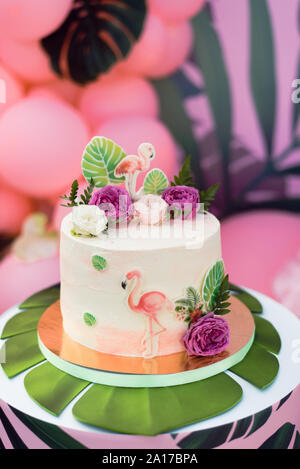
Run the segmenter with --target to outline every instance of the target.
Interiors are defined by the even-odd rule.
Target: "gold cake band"
[[[230,311],[225,317],[230,329],[230,343],[227,349],[220,354],[210,357],[189,357],[185,351],[168,355],[153,357],[155,358],[131,357],[127,357],[110,354],[105,354],[88,348],[78,343],[69,337],[63,328],[62,316],[59,301],[50,306],[45,312],[41,318],[38,325],[38,330],[39,340],[44,349],[48,350],[57,357],[72,364],[96,370],[123,373],[143,375],[158,375],[178,373],[207,367],[230,357],[236,354],[246,347],[254,336],[255,326],[252,315],[248,308],[235,297],[231,295],[230,302],[231,302]]]

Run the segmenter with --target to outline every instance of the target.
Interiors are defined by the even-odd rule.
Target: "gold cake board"
[[[230,331],[230,343],[227,349],[221,353],[212,357],[189,357],[185,351],[168,355],[153,357],[155,358],[127,357],[102,353],[88,348],[74,341],[64,330],[59,301],[51,305],[43,314],[38,325],[38,334],[39,344],[42,352],[49,362],[61,370],[79,378],[96,383],[124,387],[155,387],[179,385],[208,378],[229,369],[243,359],[251,347],[254,339],[255,329],[254,321],[251,313],[247,307],[235,297],[231,295],[231,311],[226,316]]]

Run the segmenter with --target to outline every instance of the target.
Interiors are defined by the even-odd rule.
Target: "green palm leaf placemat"
[[[281,348],[281,340],[279,335],[277,331],[273,325],[267,320],[258,316],[254,316],[255,325],[256,327],[255,338],[255,342],[273,353],[278,354]]]
[[[82,422],[117,432],[152,436],[167,431],[213,417],[230,409],[238,403],[242,397],[242,388],[224,372],[208,379],[179,386],[156,388],[126,388],[98,385],[93,385],[73,407],[73,415]]]
[[[24,381],[26,391],[35,402],[50,413],[58,415],[81,393],[83,394],[73,407],[73,416],[82,422],[116,432],[146,435],[154,435],[171,430],[221,414],[236,405],[242,399],[242,389],[238,383],[225,372],[202,381],[178,386],[155,388],[124,388],[94,384],[87,388],[91,383],[69,375],[59,370],[45,360],[39,349],[37,339],[37,323],[44,310],[50,305],[59,299],[59,284],[31,296],[19,306],[23,310],[8,321],[2,332],[2,338],[6,338],[6,363],[1,365],[10,379],[35,365],[39,365],[26,374]],[[274,354],[280,351],[280,338],[277,331],[269,321],[255,315],[256,331],[254,343],[244,360],[229,370],[262,390],[273,382],[278,372],[279,364]],[[254,313],[262,313],[262,307],[259,301],[246,291],[235,285],[231,285],[231,291]],[[245,428],[250,425],[246,420],[243,424]],[[235,432],[244,432],[242,427]]]
[[[228,370],[232,372],[259,388],[263,389],[270,385],[273,382],[277,375],[279,370],[279,363],[277,357],[254,343],[245,358],[239,363]]]
[[[42,306],[44,307],[30,308],[25,310],[17,314],[7,321],[1,335],[0,339],[5,339],[16,335],[21,334],[35,330],[37,330],[37,326],[40,318],[48,306]]]
[[[6,361],[1,365],[8,378],[11,378],[45,360],[45,359],[38,346],[37,331],[28,332],[9,338],[6,342]]]
[[[252,313],[260,314],[264,311],[263,310],[262,306],[258,299],[256,298],[248,292],[244,290],[236,285],[231,283],[229,283],[230,289],[232,293],[233,294],[238,297],[238,298],[241,302],[245,304]]]
[[[26,375],[24,381],[25,389],[33,400],[46,410],[55,415],[59,415],[70,402],[84,389],[91,383],[80,379],[67,374],[61,371],[48,362],[47,362],[35,368]]]
[[[21,309],[36,308],[38,307],[49,306],[59,299],[60,297],[60,285],[58,284],[43,290],[31,296],[18,306]]]

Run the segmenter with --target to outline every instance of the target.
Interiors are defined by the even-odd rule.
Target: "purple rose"
[[[132,201],[127,190],[121,187],[112,185],[107,185],[94,193],[90,201],[90,205],[97,205],[100,209],[104,210],[109,222],[113,222],[118,223],[123,221],[127,221],[132,215],[133,211]]]
[[[178,213],[182,214],[182,218],[187,218],[190,216],[195,216],[197,209],[197,205],[200,201],[199,193],[197,189],[193,187],[183,186],[171,186],[164,190],[162,194],[162,198],[166,201],[171,208],[171,212],[173,212],[174,216],[178,216]]]
[[[183,342],[188,354],[188,355],[205,356],[212,356],[218,354],[227,348],[229,344],[229,333],[230,333],[228,324],[226,320],[220,316],[217,316],[212,312],[200,318],[197,322],[193,323],[183,338]]]

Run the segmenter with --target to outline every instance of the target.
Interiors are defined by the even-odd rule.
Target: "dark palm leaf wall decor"
[[[289,156],[300,148],[300,136],[296,133],[300,119],[300,104],[294,104],[290,98],[291,127],[290,141],[279,153],[274,146],[276,121],[279,111],[278,95],[280,90],[276,72],[276,46],[273,21],[270,10],[270,0],[242,0],[247,6],[247,18],[243,18],[249,31],[248,57],[248,86],[263,146],[263,157],[257,159],[250,148],[240,139],[234,128],[235,116],[230,75],[224,52],[222,38],[215,23],[215,12],[221,2],[210,0],[199,14],[192,20],[195,42],[190,62],[198,68],[203,82],[201,88],[191,81],[182,69],[164,79],[152,81],[160,98],[161,117],[185,153],[191,155],[191,162],[197,186],[206,187],[218,181],[222,183],[216,199],[216,211],[220,217],[247,209],[266,208],[276,208],[300,212],[300,196],[289,197],[287,187],[289,177],[300,177],[300,163],[287,166],[286,162]],[[73,80],[83,84],[96,79],[101,73],[105,73],[117,62],[128,55],[132,46],[142,32],[147,9],[147,0],[74,0],[73,9],[60,28],[42,41],[42,45],[50,57],[53,69],[60,75],[70,76]],[[186,110],[185,98],[200,96],[207,101],[213,121],[213,127],[200,138],[195,135],[194,123]],[[300,49],[298,65],[294,78],[300,77]],[[214,164],[207,167],[205,159],[213,156]],[[241,168],[237,173],[231,169],[235,165]]]
[[[142,31],[146,12],[145,0],[74,0],[72,10],[61,26],[51,34],[42,40],[42,46],[49,55],[53,69],[57,74],[70,76],[75,81],[82,84],[95,80],[100,74],[106,72],[119,60],[127,56],[133,44],[139,37]]]
[[[233,124],[234,116],[231,85],[222,45],[222,41],[214,24],[214,8],[218,5],[212,1],[192,20],[194,29],[195,43],[191,61],[199,68],[203,81],[203,87],[197,88],[181,71],[166,79],[154,83],[161,96],[162,117],[186,152],[192,155],[192,165],[198,185],[207,186],[221,180],[222,185],[216,200],[218,215],[224,216],[247,209],[274,208],[300,212],[300,197],[289,197],[286,190],[289,176],[300,176],[300,164],[289,166],[284,165],[285,161],[294,151],[300,148],[300,137],[297,133],[297,127],[300,120],[300,104],[294,104],[290,99],[291,125],[290,143],[277,154],[274,150],[275,128],[275,120],[278,113],[278,96],[279,92],[276,74],[276,50],[268,0],[245,0],[248,6],[249,36],[249,62],[248,67],[250,91],[263,144],[264,158],[257,159],[235,134]],[[182,109],[181,99],[192,97],[202,94],[208,102],[214,123],[214,128],[196,141],[192,131],[194,123]],[[231,165],[242,162],[247,159],[247,164],[236,174],[232,174]],[[202,163],[204,156],[216,156],[214,165],[207,168]],[[300,76],[300,64],[295,73],[295,77]],[[264,198],[264,193],[272,193],[271,197]],[[177,113],[175,108],[177,102]]]

